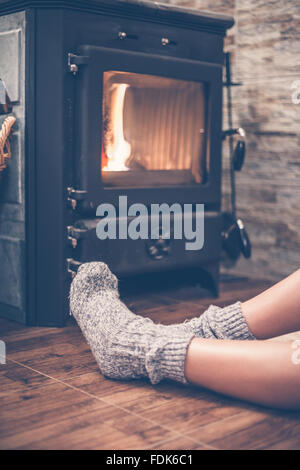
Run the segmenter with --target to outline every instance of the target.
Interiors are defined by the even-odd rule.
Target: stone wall
[[[235,18],[235,26],[229,32],[226,41],[226,50],[232,51],[233,61],[233,80],[243,82],[243,86],[233,88],[234,112],[234,126],[243,126],[247,132],[247,160],[242,172],[236,174],[237,188],[238,215],[242,218],[250,234],[253,247],[253,256],[251,261],[240,259],[236,266],[223,270],[238,274],[277,280],[300,267],[300,104],[292,104],[292,84],[300,78],[300,0],[217,0],[213,2],[206,0],[165,0],[165,3],[230,14]],[[223,176],[224,209],[229,207],[228,153],[225,147],[223,163],[224,167]],[[224,129],[226,126],[226,97],[224,97]]]

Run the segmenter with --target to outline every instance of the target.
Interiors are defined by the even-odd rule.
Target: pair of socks
[[[202,315],[182,323],[168,326],[154,323],[151,319],[136,315],[129,310],[119,297],[117,277],[112,274],[107,265],[101,262],[94,262],[81,265],[72,283],[70,293],[70,312],[74,316],[88,343],[103,375],[115,379],[136,379],[144,377],[148,377],[153,385],[164,379],[170,379],[183,383],[187,383],[184,372],[186,354],[190,343],[194,337],[239,340],[250,340],[255,339],[248,327],[239,302],[224,308],[211,305]]]

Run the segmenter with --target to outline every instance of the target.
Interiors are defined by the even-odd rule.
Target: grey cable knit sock
[[[186,320],[184,323],[170,326],[177,327],[185,331],[192,331],[196,337],[234,340],[255,340],[256,338],[251,332],[242,311],[241,302],[237,302],[223,308],[213,305],[212,305],[201,315],[190,320]]]
[[[133,314],[119,299],[117,278],[113,275],[105,264],[96,262],[82,265],[71,285],[70,300],[70,309],[90,346],[92,351],[103,374],[111,378],[136,378],[148,376],[153,385],[164,378],[172,379],[183,383],[187,382],[184,375],[185,358],[187,349],[193,337],[239,340],[251,340],[255,339],[248,327],[239,302],[224,308],[211,305],[202,315],[182,323],[168,326],[154,324],[152,320]]]
[[[187,383],[184,373],[185,359],[188,346],[195,335],[192,330],[178,330],[155,324],[150,319],[133,314],[119,299],[117,278],[113,275],[105,264],[99,262],[82,265],[72,283],[70,294],[70,308],[89,344],[102,373],[107,377],[114,378],[133,379],[147,376],[154,385],[164,378],[175,380],[183,383]]]

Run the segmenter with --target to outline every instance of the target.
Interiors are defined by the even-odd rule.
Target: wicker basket
[[[1,172],[6,168],[7,162],[11,155],[10,142],[9,137],[11,133],[12,128],[16,121],[16,118],[13,116],[8,116],[4,121],[1,128],[0,133],[0,172]]]

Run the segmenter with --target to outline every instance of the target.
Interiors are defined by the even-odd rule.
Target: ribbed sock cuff
[[[172,380],[186,384],[188,383],[185,377],[185,363],[187,350],[191,341],[195,336],[194,333],[187,333],[179,336],[173,336],[166,338],[165,336],[157,339],[153,344],[146,356],[146,363],[145,363],[148,376],[152,384],[158,384],[163,378]]]
[[[225,334],[229,339],[236,340],[256,340],[255,336],[251,333],[242,310],[241,302],[235,302],[237,303],[228,306],[222,309],[222,321]]]

